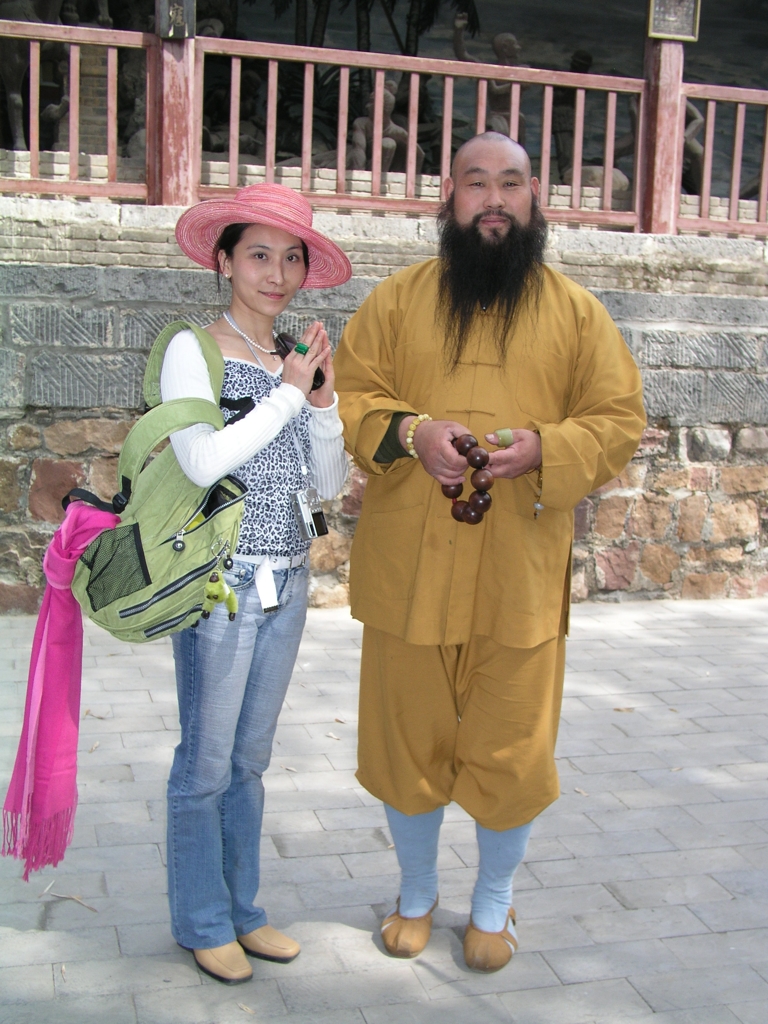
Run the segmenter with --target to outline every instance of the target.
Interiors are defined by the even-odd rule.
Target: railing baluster
[[[39,178],[39,122],[40,100],[40,41],[30,40],[29,96],[29,137],[30,159],[30,177],[34,179]]]
[[[156,36],[156,44],[145,50],[145,94],[146,98],[145,109],[145,175],[147,187],[147,202],[151,205],[157,205],[161,202],[160,187],[160,172],[158,156],[159,120],[158,102],[159,54],[159,41]],[[201,151],[196,148],[193,152],[198,169],[201,162]],[[196,90],[194,94],[194,104],[201,105],[201,93]],[[202,142],[202,131],[200,127],[196,135]],[[201,61],[204,55],[200,51],[195,57]],[[199,184],[199,170],[197,170],[197,179]]]
[[[410,77],[409,109],[408,120],[408,136],[406,170],[406,198],[415,198],[416,170],[416,151],[418,132],[419,93],[419,77],[418,73],[412,73]]]
[[[758,201],[758,222],[762,223],[766,221],[766,210],[768,203],[768,105],[767,107],[764,134],[762,162]]]
[[[445,75],[443,89],[442,131],[441,146],[440,186],[450,176],[452,149],[454,77]]]
[[[710,218],[710,205],[712,170],[714,146],[714,140],[716,113],[716,101],[710,99],[707,104],[705,127],[704,149],[702,169],[702,182],[699,206],[699,218]]]
[[[373,130],[371,168],[372,177],[371,182],[371,194],[378,197],[381,193],[382,167],[383,112],[383,98],[385,79],[385,70],[377,69],[375,74]]]
[[[69,116],[69,181],[76,181],[79,177],[79,125],[80,103],[80,44],[70,44],[69,61],[69,97],[70,101]]]
[[[540,181],[540,203],[542,207],[548,207],[549,201],[551,147],[552,123],[553,87],[547,84],[543,91],[542,127],[541,146],[541,156],[539,177]]]
[[[604,147],[604,165],[602,209],[607,210],[612,210],[613,174],[617,96],[616,92],[608,92],[606,100],[606,121]]]
[[[116,47],[107,47],[107,181],[112,182],[117,182],[117,95],[118,55]]]
[[[732,165],[729,210],[729,219],[734,221],[738,220],[738,214],[741,174],[746,108],[745,102],[737,104]]]
[[[196,47],[194,54],[194,64],[192,88],[192,104],[193,108],[191,115],[193,119],[192,130],[193,145],[191,163],[189,172],[192,179],[193,187],[199,196],[199,190],[202,180],[203,101],[205,64],[206,53],[203,49]],[[158,84],[158,94],[162,96],[163,80],[160,76]],[[162,50],[158,47],[158,63],[162,67]],[[162,124],[158,127],[162,131]],[[162,181],[159,187],[162,189]]]
[[[340,71],[338,120],[337,135],[337,184],[336,188],[337,194],[344,194],[346,190],[346,159],[349,104],[349,91],[350,71],[349,67],[342,67]]]
[[[644,186],[643,171],[645,164],[645,140],[643,128],[646,108],[646,101],[645,92],[641,91],[636,97],[637,102],[635,132],[635,149],[633,165],[633,187],[632,208],[637,218],[633,227],[634,232],[639,233],[642,227]]]
[[[231,63],[230,102],[229,123],[229,173],[228,182],[230,187],[237,187],[239,174],[239,136],[241,92],[241,58],[232,56]]]
[[[519,124],[520,110],[521,88],[520,83],[514,82],[511,87],[510,96],[510,119],[509,123],[510,127],[510,138],[515,141],[519,141]]]
[[[314,89],[314,76],[315,68],[314,64],[306,63],[304,71],[304,88],[302,134],[302,150],[301,187],[302,191],[309,191],[311,184],[312,156],[313,121]]]
[[[277,103],[278,69],[278,62],[270,59],[268,66],[268,86],[266,124],[265,169],[265,180],[269,183],[274,182],[275,174]]]
[[[571,207],[576,210],[580,209],[581,199],[581,189],[583,142],[585,106],[585,89],[579,87],[576,92],[572,178],[572,198]]]
[[[488,84],[487,80],[480,78],[477,82],[476,105],[476,134],[483,134],[486,130],[487,98]]]

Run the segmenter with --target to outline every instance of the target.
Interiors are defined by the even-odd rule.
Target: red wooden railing
[[[275,149],[279,64],[298,63],[304,65],[304,96],[302,129],[301,190],[311,193],[314,71],[317,65],[333,65],[341,68],[337,135],[336,168],[346,168],[350,70],[356,68],[374,71],[373,137],[371,147],[371,195],[350,195],[346,186],[346,174],[337,170],[335,195],[310,194],[314,206],[391,210],[395,212],[426,212],[437,207],[438,201],[416,197],[416,155],[420,77],[439,76],[443,79],[440,178],[449,176],[455,79],[466,79],[476,84],[475,127],[478,132],[486,129],[488,79],[511,83],[509,119],[511,138],[518,139],[521,91],[526,85],[543,87],[542,114],[541,192],[544,209],[548,206],[552,113],[554,87],[568,87],[575,90],[574,154],[570,207],[551,211],[558,221],[634,228],[638,227],[642,148],[637,146],[633,210],[612,211],[612,176],[617,94],[634,96],[642,114],[645,80],[390,55],[199,37],[195,42],[195,113],[199,121],[192,128],[198,152],[202,133],[202,100],[205,58],[213,54],[231,57],[231,100],[228,187],[199,185],[199,195],[207,198],[238,186],[238,120],[241,61],[248,58],[268,61],[265,180],[275,181]],[[383,197],[381,161],[385,72],[397,70],[409,76],[408,137],[404,199]],[[582,210],[582,163],[586,90],[593,90],[605,96],[606,106],[602,210]],[[199,159],[193,173],[199,174]]]
[[[0,31],[3,36],[29,41],[30,54],[29,77],[29,177],[0,177],[0,193],[55,194],[123,199],[142,199],[152,203],[156,198],[156,142],[160,128],[158,113],[156,57],[160,41],[154,34],[23,22],[2,21]],[[67,43],[69,51],[69,167],[67,179],[41,177],[39,140],[40,78],[41,42]],[[146,53],[146,159],[144,183],[118,181],[117,96],[118,48],[143,49]],[[107,47],[107,182],[80,180],[80,58],[82,45]]]
[[[706,105],[702,184],[699,200],[698,217],[680,217],[678,228],[703,230],[741,234],[768,234],[766,215],[768,204],[768,90],[747,89],[687,83],[683,85],[684,98],[705,101]],[[710,212],[711,189],[717,102],[735,104],[735,112],[731,162],[731,175],[727,219],[712,218]],[[742,172],[746,116],[748,104],[760,108],[765,125],[756,206],[756,221],[739,219],[739,207],[742,184]]]
[[[49,194],[141,200],[151,204],[188,205],[202,198],[231,193],[240,183],[239,121],[243,60],[266,62],[265,154],[247,169],[269,181],[287,177],[277,162],[278,98],[279,79],[289,65],[302,67],[303,94],[300,168],[295,183],[316,207],[377,210],[405,213],[434,212],[439,197],[426,197],[417,172],[419,96],[426,76],[441,79],[440,180],[449,175],[457,85],[469,83],[474,92],[473,110],[475,131],[485,130],[490,82],[509,82],[509,135],[519,137],[522,90],[541,89],[540,173],[542,204],[550,221],[659,232],[695,230],[768,235],[768,91],[683,83],[682,44],[649,41],[644,80],[474,63],[202,37],[180,41],[162,41],[152,34],[2,21],[2,35],[29,41],[29,176],[0,176],[0,193]],[[69,52],[68,172],[65,178],[43,176],[40,159],[40,95],[41,43],[65,43]],[[146,54],[146,157],[143,182],[119,180],[117,112],[118,51],[122,48],[141,49]],[[87,180],[80,175],[80,58],[83,45],[107,48],[106,180]],[[203,183],[203,89],[207,58],[230,60],[229,144],[225,177],[219,184]],[[320,190],[312,160],[315,69],[329,66],[339,67],[335,183]],[[404,173],[399,176],[401,196],[386,194],[397,175],[383,175],[382,150],[385,73],[398,72],[408,77],[407,148]],[[354,192],[346,171],[350,117],[350,80],[356,70],[368,71],[374,83],[370,170],[354,180]],[[680,185],[686,100],[706,102],[702,187],[696,216],[688,200],[680,217]],[[710,215],[717,103],[736,104],[730,192],[726,217]],[[746,106],[760,106],[766,117],[755,219],[739,218]],[[629,98],[635,112],[633,181],[629,209],[616,209],[612,192],[618,97]],[[550,190],[554,97],[556,88],[572,90],[573,120],[572,181],[570,188]],[[604,102],[602,176],[599,200],[583,188],[585,112],[589,93],[600,96]]]

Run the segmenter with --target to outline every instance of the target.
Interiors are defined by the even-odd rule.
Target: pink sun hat
[[[309,268],[301,288],[327,288],[342,284],[351,278],[352,268],[346,254],[332,241],[312,228],[313,215],[311,205],[298,191],[275,183],[261,183],[241,188],[233,198],[202,201],[183,213],[176,226],[176,239],[183,252],[194,261],[207,269],[218,270],[218,265],[214,253],[216,244],[224,228],[235,223],[263,224],[281,229],[300,238],[306,244],[309,255]]]

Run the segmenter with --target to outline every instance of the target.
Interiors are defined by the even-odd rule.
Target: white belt
[[[258,567],[267,560],[272,571],[279,571],[303,566],[308,561],[308,553],[303,553],[292,556],[256,555],[235,554],[233,557],[237,560],[243,561]]]
[[[275,611],[279,608],[273,572],[277,571],[296,568],[304,565],[308,559],[306,554],[290,556],[238,556],[244,561],[249,562],[257,567],[255,572],[254,581],[264,614]]]

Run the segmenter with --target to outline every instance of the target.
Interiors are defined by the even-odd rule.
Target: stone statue
[[[575,112],[576,92],[575,88],[559,86],[553,89],[552,126],[559,177],[563,182],[565,174],[573,167],[573,157],[575,122]],[[572,55],[569,68],[571,72],[585,74],[589,72],[593,61],[592,55],[584,50],[577,50]]]
[[[489,80],[486,128],[506,135],[510,134],[509,118],[511,97],[511,85],[510,81]],[[494,36],[491,44],[499,64],[506,67],[515,66],[525,67],[520,63],[521,47],[516,37],[511,33],[504,32]],[[467,14],[457,14],[454,20],[454,33],[453,40],[455,56],[460,61],[470,62],[475,60],[466,50],[464,35],[468,22]],[[524,115],[520,112],[518,128],[518,141],[525,146],[525,134],[526,124]]]
[[[260,76],[254,70],[248,69],[242,72],[241,81],[239,136],[239,154],[264,157],[266,140],[264,119],[257,111],[257,104],[261,81]],[[208,152],[226,152],[229,148],[229,111],[230,95],[228,87],[220,86],[205,97],[203,125],[203,151]]]
[[[700,195],[703,181],[703,160],[704,150],[697,137],[704,125],[704,116],[690,100],[686,100],[682,179],[682,186],[688,194]],[[705,216],[709,215],[707,210]]]
[[[13,150],[27,150],[24,127],[22,87],[29,65],[29,45],[28,40],[0,37],[0,74],[5,88]],[[79,24],[79,17],[76,5],[71,0],[63,6],[63,0],[0,0],[0,19],[55,24]],[[50,105],[43,110],[41,115],[44,120],[60,120],[68,111],[69,105],[67,85],[65,80],[64,94],[59,105]],[[109,27],[113,24],[108,11],[108,0],[98,0],[97,25]]]
[[[704,116],[690,100],[686,100],[683,151],[682,186],[688,194],[700,195],[703,181],[703,147],[697,138],[704,125]],[[629,102],[630,131],[615,141],[615,159],[634,153],[637,130],[638,112],[637,97],[632,95]]]
[[[395,82],[386,81],[383,98],[382,171],[406,171],[408,136],[408,131],[392,120],[397,87]],[[371,93],[366,105],[367,116],[355,119],[353,123],[351,145],[348,152],[347,166],[351,169],[371,169],[372,155],[374,93]],[[416,173],[421,173],[424,157],[424,150],[417,143],[416,148]]]

